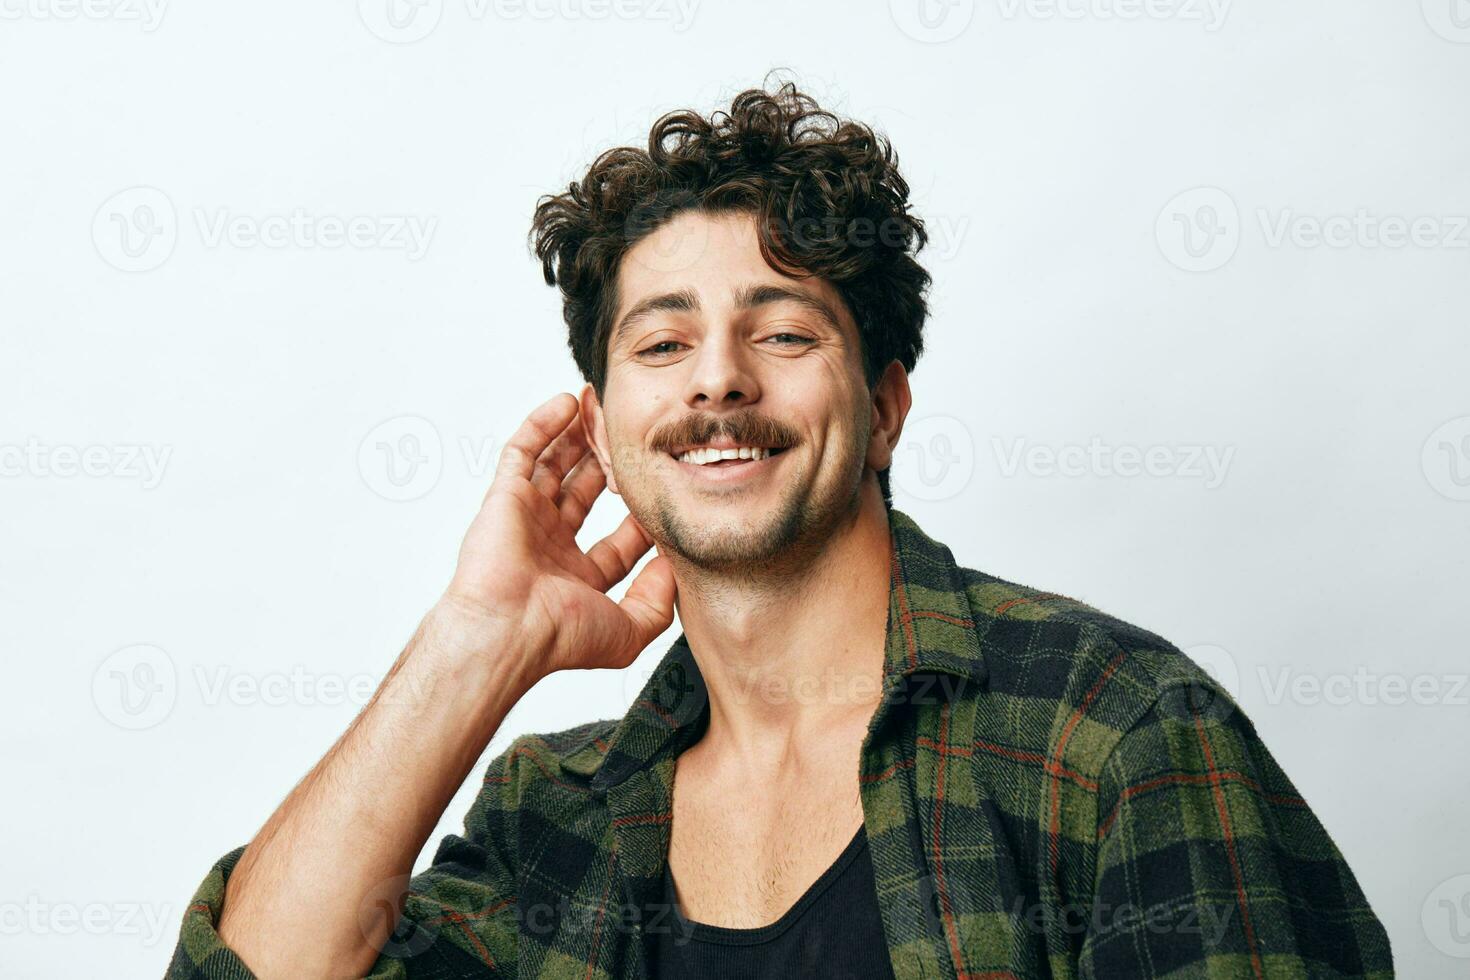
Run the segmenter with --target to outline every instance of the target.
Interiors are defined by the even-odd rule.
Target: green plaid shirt
[[[897,978],[1052,978],[1391,977],[1390,942],[1340,852],[1227,693],[1169,642],[1081,603],[957,566],[951,551],[894,508],[884,695],[869,725],[857,772],[886,943]],[[386,945],[370,977],[624,978],[645,976],[650,938],[672,924],[659,890],[670,837],[674,759],[709,722],[705,685],[683,634],[672,644],[627,715],[552,734],[522,736],[491,762],[463,832],[441,841],[431,867],[413,879],[401,926]],[[216,932],[226,881],[242,847],[217,862],[186,911],[169,978],[251,976]]]

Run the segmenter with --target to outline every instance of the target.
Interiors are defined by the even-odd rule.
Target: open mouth
[[[738,447],[736,448],[696,448],[669,454],[679,462],[705,469],[717,469],[734,468],[771,459],[783,452],[785,448],[769,447]]]

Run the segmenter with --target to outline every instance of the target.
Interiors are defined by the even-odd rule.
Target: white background
[[[1470,525],[1470,236],[1469,9],[1462,0],[1266,2],[1068,0],[925,0],[931,5],[622,0],[619,6],[431,0],[390,22],[385,2],[132,5],[132,0],[0,0],[0,466],[0,722],[7,804],[0,819],[0,975],[158,977],[169,958],[184,905],[214,860],[248,838],[342,730],[443,585],[502,441],[532,406],[578,384],[558,307],[524,241],[537,195],[562,189],[603,147],[642,140],[658,113],[687,106],[709,111],[782,66],[829,108],[870,122],[892,137],[931,233],[932,315],[895,482],[897,503],[973,568],[1070,595],[1166,636],[1230,683],[1279,761],[1336,839],[1388,930],[1404,977],[1463,977],[1470,964],[1470,878],[1466,602]],[[521,733],[620,715],[677,628],[626,671],[554,676],[517,707],[489,751]],[[1156,448],[1153,472],[1130,473],[1079,455],[1095,441],[1104,454]],[[429,842],[458,829],[480,779],[477,769]],[[617,524],[622,503],[604,497],[589,521],[588,542]],[[329,246],[332,223],[360,218],[363,241]],[[278,220],[296,213],[299,228],[266,244]],[[416,247],[394,226],[407,218],[424,232]]]

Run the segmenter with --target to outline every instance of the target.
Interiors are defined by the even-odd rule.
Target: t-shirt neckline
[[[780,918],[766,925],[750,928],[724,927],[690,920],[685,917],[676,897],[671,869],[666,863],[664,873],[665,896],[681,934],[698,941],[723,945],[755,945],[772,941],[793,926],[860,854],[866,845],[865,826],[859,826],[851,841],[834,861],[793,904]]]

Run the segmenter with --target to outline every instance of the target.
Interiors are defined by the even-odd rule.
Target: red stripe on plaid
[[[931,739],[921,736],[916,739],[916,744],[935,750],[962,757],[972,757],[975,749],[1015,761],[1032,763],[1044,768],[1045,757],[1039,753],[1024,751],[1003,746],[977,739],[974,744],[974,749],[957,746],[946,746],[942,748]],[[1097,792],[1098,788],[1097,782],[1065,767],[1059,767],[1045,771],[1058,773],[1083,788],[1092,792]]]
[[[909,621],[921,618],[935,619],[958,626],[970,628],[974,627],[974,622],[971,618],[959,617],[938,611],[926,610],[915,610],[910,614]]]
[[[950,953],[958,976],[966,976],[953,910],[944,881],[942,857],[941,834],[946,769],[945,760],[949,753],[944,751],[949,725],[950,705],[947,701],[940,707],[939,734],[939,750],[936,777],[933,822],[933,857],[936,888],[940,900],[942,923],[950,945]]]
[[[911,759],[904,759],[898,761],[876,774],[859,775],[860,783],[878,782],[890,778],[900,769],[912,768],[917,760]]]
[[[635,815],[617,818],[610,822],[615,827],[649,824],[655,825],[672,822],[672,812],[667,813]]]
[[[451,913],[459,915],[463,920],[468,921],[482,919],[494,914],[507,906],[515,904],[515,898],[505,899],[477,912],[464,913],[449,909],[437,901],[424,894],[415,892],[414,896],[446,909],[444,915],[426,918],[422,923],[426,926],[436,925],[442,922],[451,921]]]
[[[518,756],[524,756],[531,759],[551,783],[560,787],[580,793],[591,793],[588,787],[580,786],[566,782],[553,775],[541,759],[537,757],[533,750],[525,746],[518,746],[512,754],[512,760]],[[488,773],[483,784],[490,785],[507,785],[510,779],[509,774],[496,778],[491,778]]]
[[[907,595],[906,584],[899,561],[897,543],[893,542],[890,558],[890,569],[891,579],[899,607],[900,621],[903,630],[909,667],[917,666],[917,647],[912,625],[912,620]]]
[[[633,704],[634,709],[641,707],[649,710],[672,729],[677,727],[673,714],[659,704],[648,699],[640,699]]]
[[[1230,863],[1235,882],[1237,897],[1254,973],[1258,980],[1263,976],[1261,959],[1256,945],[1243,878],[1236,851],[1232,828],[1223,791],[1221,775],[1215,766],[1213,752],[1200,716],[1196,711],[1194,715],[1196,732],[1203,750]],[[1191,695],[1191,710],[1195,709]]]
[[[598,914],[587,962],[587,968],[583,980],[590,980],[594,972],[600,942],[601,926],[606,911],[608,895],[614,876],[614,864],[617,852],[614,848],[609,850],[607,873],[603,891],[599,904]]]
[[[1119,799],[1106,819],[1100,824],[1098,834],[1099,840],[1105,835],[1118,815],[1123,802],[1133,797],[1167,785],[1187,784],[1200,785],[1213,783],[1209,776],[1183,773],[1177,773],[1156,778],[1125,788],[1119,795]],[[1258,793],[1263,799],[1276,804],[1308,808],[1306,801],[1300,797],[1266,792],[1258,782],[1234,770],[1223,770],[1218,773],[1219,779],[1234,781],[1246,786]]]
[[[1068,598],[1059,594],[1047,592],[1041,592],[1030,596],[1020,597],[1009,600],[997,607],[995,615],[1000,616],[1016,606],[1058,598]]]
[[[1055,878],[1059,861],[1060,814],[1060,790],[1061,776],[1065,770],[1061,763],[1070,736],[1085,715],[1087,710],[1128,654],[1124,651],[1116,655],[1106,666],[1098,679],[1069,718],[1058,741],[1054,758],[1047,760],[1046,770],[1051,777],[1050,785],[1051,807],[1048,836],[1050,875]]]
[[[439,919],[454,924],[473,946],[475,954],[488,966],[494,970],[496,964],[492,956],[479,937],[468,924],[469,917],[420,892],[411,892],[413,896],[442,909],[444,913]]]

